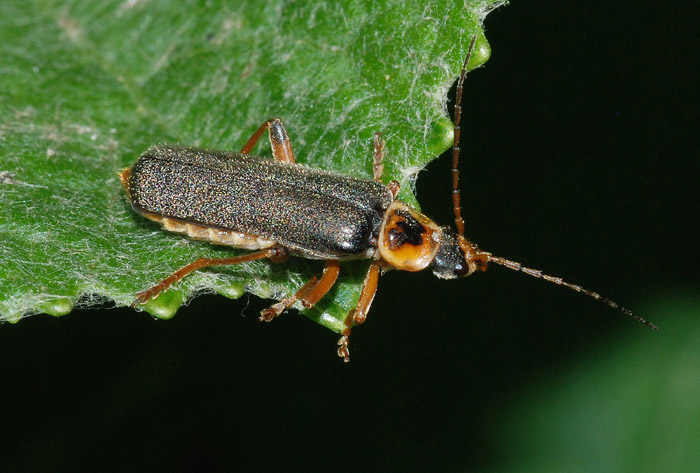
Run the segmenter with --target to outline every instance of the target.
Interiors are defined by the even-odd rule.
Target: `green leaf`
[[[574,364],[561,363],[564,369],[550,373],[543,379],[534,379],[524,392],[511,392],[501,401],[502,415],[488,424],[499,428],[490,431],[490,444],[499,446],[497,466],[487,471],[508,472],[696,472],[700,463],[700,374],[697,368],[700,358],[700,299],[696,296],[670,292],[658,296],[644,312],[661,327],[659,332],[630,326],[625,336],[610,338]]]
[[[223,257],[237,250],[196,242],[168,233],[132,212],[125,198],[115,171],[131,165],[148,146],[165,142],[237,151],[260,124],[270,117],[282,117],[300,162],[350,175],[371,177],[372,134],[381,130],[387,142],[385,177],[399,180],[403,186],[401,197],[414,204],[411,189],[417,172],[449,146],[453,135],[445,104],[447,91],[456,77],[471,36],[479,34],[471,68],[485,62],[490,52],[480,27],[483,18],[499,1],[462,1],[386,2],[379,8],[369,1],[155,2],[91,0],[70,2],[5,0],[0,7],[0,263],[0,318],[13,322],[29,313],[67,314],[75,306],[84,307],[111,300],[119,306],[131,303],[137,291],[147,288],[176,269],[200,257]],[[182,303],[197,292],[210,291],[237,298],[245,291],[274,300],[291,293],[322,268],[321,263],[296,259],[285,266],[260,262],[196,272],[143,308],[157,317],[171,317]],[[335,331],[358,297],[367,262],[342,265],[340,283],[315,309],[305,314]],[[269,146],[261,145],[254,153],[269,156]]]

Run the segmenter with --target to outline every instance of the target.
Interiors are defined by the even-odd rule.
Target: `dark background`
[[[674,363],[642,364],[670,346],[695,346],[700,309],[698,241],[697,28],[690,11],[653,2],[516,2],[489,15],[485,26],[493,53],[488,64],[468,77],[463,106],[462,194],[468,236],[488,250],[583,285],[627,306],[663,327],[659,334],[582,295],[497,267],[463,281],[436,281],[431,274],[390,273],[381,279],[379,292],[366,324],[353,332],[352,362],[345,366],[335,354],[336,335],[293,312],[270,324],[257,323],[257,313],[270,302],[246,296],[237,301],[211,296],[198,298],[167,322],[127,309],[77,311],[66,317],[37,316],[0,328],[0,355],[5,386],[0,390],[1,463],[4,471],[73,471],[76,464],[99,471],[169,470],[174,471],[260,470],[393,471],[541,471],[527,442],[548,432],[546,401],[538,424],[515,424],[509,412],[523,412],[567,386],[576,386],[576,367],[602,353],[612,354],[623,340],[630,369],[608,374],[657,379],[645,389],[664,392]],[[421,174],[417,192],[425,213],[446,224],[452,221],[449,191],[449,158],[444,157]],[[659,398],[631,416],[613,422],[634,422],[639,446],[664,447],[685,439],[655,438],[657,429],[635,425],[639,418],[655,417],[668,399]],[[587,457],[604,458],[602,451],[582,445],[551,464],[552,471],[587,471]],[[690,384],[685,399],[691,439],[700,438],[697,384]],[[693,471],[693,457],[680,453],[687,463],[659,456],[656,471]],[[542,440],[542,452],[583,436],[578,423],[566,433]],[[688,363],[682,381],[698,381],[700,361],[679,353],[675,361]],[[623,459],[598,471],[642,471]],[[693,307],[685,318],[675,315],[679,306]],[[574,401],[561,411],[582,412]],[[629,384],[629,392],[640,393],[640,386]],[[633,441],[628,457],[636,457]]]

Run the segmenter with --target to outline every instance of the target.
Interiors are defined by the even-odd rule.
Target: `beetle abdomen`
[[[295,253],[308,257],[341,259],[364,256],[373,250],[371,241],[376,238],[384,211],[393,198],[390,191],[380,183],[325,172],[299,165],[281,163],[261,158],[229,152],[204,150],[174,146],[158,146],[146,151],[132,169],[128,191],[132,204],[137,211],[176,219],[182,222],[258,236],[284,245]]]
[[[196,240],[207,241],[215,244],[250,250],[256,250],[269,248],[275,245],[276,242],[253,235],[231,230],[225,230],[210,226],[205,226],[193,223],[189,223],[141,210],[141,214],[145,217],[161,224],[165,230],[173,232],[185,234]]]

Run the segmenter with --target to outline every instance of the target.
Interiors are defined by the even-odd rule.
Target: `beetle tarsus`
[[[275,318],[282,314],[294,301],[293,300],[290,304],[287,299],[282,301],[275,303],[270,308],[262,310],[260,314],[259,320],[263,322],[271,322]],[[296,300],[296,297],[293,299]]]
[[[259,321],[270,322],[275,318],[282,314],[285,310],[291,307],[296,301],[301,299],[302,305],[306,308],[312,307],[315,302],[311,303],[305,299],[308,293],[316,287],[319,281],[317,277],[314,276],[292,296],[287,297],[271,306],[267,309],[262,310],[260,314]],[[325,295],[327,290],[320,295]]]
[[[139,305],[144,304],[151,300],[155,298],[171,285],[173,281],[168,280],[172,278],[167,278],[156,285],[146,290],[142,291],[136,293],[136,299],[131,303],[131,308],[135,308]]]
[[[349,356],[350,354],[348,346],[349,344],[349,330],[345,333],[339,338],[338,343],[339,347],[337,351],[339,357],[343,358],[343,362],[349,362],[350,360]]]
[[[151,298],[140,293],[137,293],[136,296],[135,300],[131,303],[130,307],[133,309],[137,308],[140,304],[144,304],[146,302]]]

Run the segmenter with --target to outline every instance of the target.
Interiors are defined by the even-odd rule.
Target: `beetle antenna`
[[[580,293],[584,294],[597,300],[615,309],[616,309],[655,330],[659,330],[657,326],[643,318],[637,315],[628,309],[619,305],[613,301],[600,295],[599,293],[588,290],[580,286],[565,281],[561,278],[544,274],[539,270],[526,267],[517,262],[508,260],[504,258],[493,256],[489,254],[487,257],[489,261],[508,268],[512,270],[519,271],[536,278],[540,278],[552,283],[563,286]]]
[[[471,39],[468,49],[457,84],[456,93],[456,98],[454,108],[454,135],[453,148],[452,171],[452,194],[453,206],[455,217],[455,222],[458,234],[464,236],[464,221],[461,215],[460,190],[459,187],[459,171],[458,166],[460,147],[459,148],[460,136],[461,106],[463,88],[463,84],[466,78],[467,68],[476,40],[476,34],[474,34]]]

